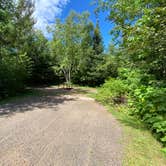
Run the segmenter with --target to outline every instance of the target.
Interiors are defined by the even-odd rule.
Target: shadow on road
[[[13,101],[9,103],[0,105],[0,117],[8,117],[14,114],[15,113],[21,112],[32,111],[36,108],[40,109],[44,109],[54,108],[55,111],[57,111],[56,106],[65,102],[75,100],[75,98],[70,98],[64,95],[70,95],[78,93],[87,93],[85,90],[75,89],[68,90],[60,88],[37,88],[37,91],[41,92],[39,94],[41,95],[37,95],[20,98],[15,101]]]

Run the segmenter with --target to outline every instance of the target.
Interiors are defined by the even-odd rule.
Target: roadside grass
[[[95,88],[90,87],[86,86],[73,85],[74,89],[80,91],[81,92],[82,90],[82,94],[84,94],[88,96],[88,97],[92,97],[92,99],[97,92],[97,89]]]
[[[105,105],[108,111],[119,121],[121,126],[123,130],[123,137],[121,141],[121,142],[124,147],[124,152],[123,150],[124,157],[123,162],[123,166],[165,166],[166,164],[166,155],[161,151],[162,147],[160,143],[156,140],[150,132],[141,121],[132,116],[131,116],[126,113],[125,113],[128,108],[124,105],[119,106],[109,105]]]

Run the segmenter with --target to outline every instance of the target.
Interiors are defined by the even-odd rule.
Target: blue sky
[[[36,6],[35,14],[34,14],[37,21],[36,28],[41,29],[47,37],[48,35],[48,33],[46,31],[46,27],[49,25],[51,25],[57,17],[63,19],[64,19],[67,17],[71,10],[75,10],[76,12],[80,13],[84,11],[89,11],[91,14],[90,18],[94,23],[95,25],[96,21],[96,18],[94,12],[95,6],[92,6],[91,4],[91,0],[35,0],[35,8]],[[107,21],[106,20],[106,13],[100,13],[99,18],[100,22],[100,28],[104,43],[105,47],[107,48],[109,44],[111,39],[111,35],[109,33],[112,27],[111,23]]]

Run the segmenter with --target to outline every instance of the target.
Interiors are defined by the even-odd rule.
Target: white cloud
[[[56,17],[60,15],[63,9],[67,4],[70,1],[68,0],[34,0],[35,2],[35,9],[34,16],[36,20],[36,23],[35,28],[42,30],[43,32],[46,36],[48,35],[47,30],[47,26],[54,22]]]

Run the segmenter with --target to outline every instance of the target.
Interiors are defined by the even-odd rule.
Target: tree
[[[71,84],[73,73],[78,69],[79,61],[83,59],[80,58],[81,45],[82,41],[82,33],[83,25],[86,21],[87,16],[88,17],[87,13],[82,14],[84,15],[79,15],[74,12],[71,12],[69,16],[67,18],[63,24],[60,20],[57,20],[56,23],[56,27],[54,33],[54,37],[52,43],[52,52],[58,65],[58,69],[63,73],[67,84]]]
[[[12,44],[11,35],[12,34],[13,34],[14,23],[11,21],[13,21],[13,17],[15,8],[14,5],[13,0],[3,0],[5,1],[0,1],[0,43],[1,47],[0,56],[1,59],[4,54],[8,54],[6,53],[11,49],[9,49]]]
[[[95,55],[101,55],[102,54],[104,50],[102,38],[100,31],[99,25],[99,21],[98,20],[95,29],[94,27],[93,41],[93,48]]]
[[[51,57],[50,44],[49,42],[42,33],[41,31],[37,30],[36,30],[33,32],[33,36],[30,43],[29,43],[31,48],[30,57],[33,63],[32,73],[31,77],[28,82],[32,84],[38,84],[36,85],[45,84],[49,84],[54,82],[55,80],[55,73],[52,66],[53,66],[53,62]]]
[[[21,0],[16,3],[13,2],[15,1],[9,0],[10,1],[3,0],[5,1],[0,1],[0,35],[1,39],[0,42],[1,46],[0,59],[0,69],[1,67],[0,75],[0,97],[6,97],[10,95],[14,95],[16,92],[21,91],[23,90],[25,86],[25,82],[30,75],[31,71],[31,60],[27,55],[27,53],[25,47],[26,41],[28,34],[29,33],[22,33],[26,27],[27,24],[20,24],[25,21],[26,23],[28,18],[30,19],[31,15],[27,14],[29,13],[29,7],[27,7],[30,2],[29,0],[26,4],[27,10],[25,10],[25,4],[23,9],[23,7],[22,6],[22,10],[19,10],[25,1],[21,1]],[[19,19],[17,18],[23,18],[18,21]],[[17,12],[19,11],[23,11],[21,12]],[[20,22],[19,24],[17,23]],[[31,27],[32,29],[32,24]]]
[[[81,35],[81,43],[79,53],[79,62],[78,67],[74,74],[74,78],[73,78],[74,83],[81,84],[87,84],[88,80],[88,73],[91,66],[93,55],[94,57],[93,43],[94,27],[93,23],[89,20],[87,20],[86,23],[82,24],[81,30],[82,28]]]
[[[116,40],[121,40],[119,45],[122,49],[123,55],[129,62],[130,60],[131,66],[139,67],[144,73],[152,75],[158,80],[162,80],[162,81],[166,80],[166,70],[165,66],[166,62],[165,58],[166,46],[164,42],[166,38],[165,31],[166,24],[165,19],[166,8],[165,10],[165,1],[163,0],[156,1],[154,0],[141,1],[137,0],[115,0],[117,1],[111,0],[106,1],[100,0],[100,6],[105,10],[111,11],[108,17],[115,25],[112,31]]]
[[[166,79],[166,43],[165,44],[166,36],[166,22],[164,18],[166,17],[166,11],[165,7],[159,6],[158,5],[155,7],[144,9],[145,14],[137,21],[134,27],[129,27],[125,43],[124,44],[129,57],[132,62],[133,63],[144,72],[148,74],[152,75],[159,81],[165,81]]]
[[[30,0],[20,0],[16,1],[12,0],[4,0],[0,2],[0,46],[1,44],[0,51],[0,97],[6,97],[10,95],[15,95],[16,93],[24,90],[27,84],[31,83],[40,84],[47,84],[55,79],[55,74],[52,67],[52,59],[50,53],[50,48],[48,40],[44,36],[41,32],[35,30],[34,27],[35,22],[33,17],[34,7],[34,3]]]
[[[31,53],[31,46],[29,45],[33,37],[33,27],[35,23],[33,16],[34,8],[34,3],[30,0],[19,0],[16,5],[15,18],[14,17],[15,25],[15,30],[14,39],[16,39],[17,40],[13,41],[15,45],[15,46],[19,52],[26,52],[29,57]]]
[[[165,0],[148,0],[144,1],[136,0],[100,0],[99,3],[101,8],[110,12],[108,17],[115,25],[112,31],[116,41],[119,40],[118,45],[121,55],[120,59],[125,60],[125,64],[121,63],[121,68],[118,69],[119,73],[119,79],[123,81],[123,84],[127,84],[129,94],[130,102],[130,109],[134,115],[138,117],[149,127],[152,132],[154,132],[156,137],[162,142],[165,147],[166,143],[166,125],[165,121],[166,113],[165,99],[166,93],[166,44],[166,19],[165,21],[166,13]],[[106,87],[103,92],[107,91]]]
[[[104,58],[103,51],[104,50],[103,45],[102,38],[100,32],[99,26],[98,22],[95,28],[93,24],[90,20],[87,20],[87,23],[83,25],[82,38],[82,40],[80,52],[80,56],[81,60],[77,71],[74,76],[74,82],[78,84],[93,86],[95,86],[99,85],[104,82],[105,78],[101,76],[103,76],[103,74],[101,72],[101,70],[97,70],[103,65]]]

